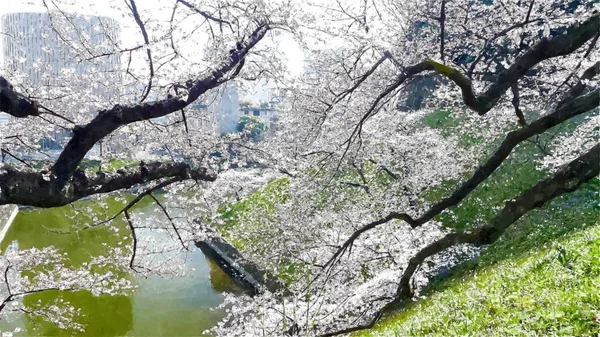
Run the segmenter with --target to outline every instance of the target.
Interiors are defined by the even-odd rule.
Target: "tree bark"
[[[0,170],[0,204],[12,204],[27,205],[37,207],[53,207],[62,206],[88,196],[125,189],[136,185],[167,178],[177,178],[181,181],[189,179],[204,181],[212,181],[216,180],[216,175],[208,172],[206,168],[194,169],[184,162],[168,163],[155,162],[141,165],[130,169],[120,170],[116,173],[107,173],[99,172],[93,175],[87,175],[82,171],[76,171],[75,175],[60,193],[56,194],[51,191],[53,186],[50,174],[31,170],[16,169],[9,166]]]
[[[151,180],[175,176],[187,179],[215,180],[215,177],[207,174],[205,169],[195,170],[182,163],[172,164],[151,164],[144,166],[150,173],[145,176],[130,171],[121,176],[101,174],[93,177],[88,177],[81,173],[76,177],[77,168],[84,157],[94,145],[121,126],[137,122],[164,116],[180,110],[194,102],[201,95],[225,82],[234,74],[239,73],[244,59],[250,51],[266,34],[272,28],[264,22],[254,30],[249,37],[237,43],[228,60],[204,77],[180,86],[187,89],[187,96],[170,97],[166,99],[130,106],[116,105],[110,109],[101,111],[88,124],[75,126],[73,130],[73,135],[48,173],[8,168],[0,172],[0,204],[13,203],[42,207],[51,207],[63,205],[88,195],[113,191]],[[14,90],[12,85],[0,75],[0,110],[18,118],[41,115],[38,104]]]

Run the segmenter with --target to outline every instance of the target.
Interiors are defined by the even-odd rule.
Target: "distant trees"
[[[258,117],[248,116],[241,116],[237,125],[236,131],[242,133],[241,137],[246,140],[257,142],[263,139],[268,128]]]

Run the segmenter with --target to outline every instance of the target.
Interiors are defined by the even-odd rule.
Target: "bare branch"
[[[134,263],[136,255],[137,247],[137,236],[131,219],[128,210],[124,210],[124,214],[127,222],[131,232],[132,238],[132,255],[129,264],[130,269],[137,271],[134,267]]]
[[[133,14],[135,20],[140,29],[143,36],[146,49],[148,62],[149,66],[149,71],[150,71],[148,83],[139,101],[142,102],[146,99],[152,88],[152,83],[154,75],[154,69],[151,51],[150,48],[150,44],[149,37],[144,24],[138,12],[136,4],[134,0],[130,0],[130,8]]]
[[[444,62],[445,64],[445,32],[446,10],[446,0],[442,0],[439,20],[440,26],[440,58],[443,64]]]
[[[183,0],[177,0],[177,2],[189,8],[195,12],[203,16],[205,19],[210,20],[216,22],[220,24],[226,24],[230,26],[231,28],[231,24],[227,21],[215,17],[204,11],[199,10],[199,9],[192,4],[187,1]]]
[[[11,84],[2,76],[0,76],[0,111],[5,112],[15,117],[22,118],[29,116],[39,116],[40,113],[38,104],[21,94],[16,92]]]
[[[503,162],[517,145],[531,137],[540,134],[553,127],[569,119],[596,108],[600,103],[600,90],[597,89],[586,95],[572,100],[567,104],[563,104],[552,113],[524,127],[508,133],[504,140],[487,162],[478,168],[470,179],[466,181],[450,196],[433,205],[425,214],[415,220],[405,213],[392,212],[386,216],[362,227],[351,235],[331,258],[326,265],[332,265],[345,251],[351,247],[356,239],[363,233],[395,219],[405,221],[413,228],[421,226],[448,208],[458,204],[480,184],[488,178]]]
[[[149,193],[150,196],[161,209],[163,213],[167,218],[168,219],[180,242],[183,248],[189,251],[188,247],[185,244],[172,218],[166,209],[155,196],[151,193]]]

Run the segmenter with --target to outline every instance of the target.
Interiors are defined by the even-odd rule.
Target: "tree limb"
[[[398,78],[381,93],[361,120],[350,138],[351,141],[360,130],[360,126],[373,114],[380,101],[401,85],[408,79],[424,71],[433,71],[447,78],[460,88],[464,104],[469,107],[480,115],[484,115],[495,106],[504,93],[510,88],[532,67],[545,60],[556,57],[570,54],[594,37],[600,28],[600,13],[596,13],[580,24],[574,24],[567,29],[566,33],[550,39],[544,38],[525,53],[517,58],[510,67],[499,73],[494,81],[482,94],[478,95],[473,91],[473,87],[470,79],[455,68],[439,63],[433,60],[426,60],[405,68]]]
[[[179,3],[187,7],[193,11],[203,16],[205,19],[210,20],[216,22],[220,24],[226,24],[230,26],[232,25],[227,21],[215,17],[204,11],[200,10],[195,6],[187,1],[183,0],[175,0]]]
[[[572,100],[566,104],[561,105],[552,113],[524,127],[508,133],[504,140],[487,162],[478,168],[470,179],[466,181],[450,196],[433,205],[426,213],[416,219],[405,213],[392,212],[386,216],[370,223],[355,231],[325,265],[331,265],[348,249],[361,234],[395,219],[405,221],[413,228],[419,227],[432,219],[446,209],[459,203],[498,168],[518,144],[535,135],[540,134],[553,127],[571,118],[596,108],[600,103],[600,90],[596,89],[590,93]]]
[[[12,85],[4,77],[0,75],[0,111],[5,112],[15,117],[22,118],[29,116],[39,116],[40,112],[38,104],[21,94],[15,91]]]
[[[164,116],[180,110],[192,103],[201,95],[219,85],[221,80],[226,74],[234,69],[248,53],[266,34],[270,27],[267,23],[256,28],[247,41],[238,44],[240,48],[235,50],[228,61],[213,71],[208,75],[194,82],[188,83],[188,97],[173,97],[162,100],[140,104],[133,106],[127,106],[115,105],[112,109],[100,111],[96,117],[85,126],[76,126],[73,131],[73,135],[51,170],[56,177],[53,183],[52,193],[59,195],[88,151],[100,140],[122,126],[136,122]]]
[[[416,270],[426,259],[451,247],[460,244],[471,244],[477,246],[488,245],[494,242],[515,222],[525,214],[533,209],[541,207],[547,202],[565,193],[574,191],[584,183],[597,176],[600,172],[600,144],[596,144],[592,149],[575,159],[551,177],[539,182],[533,187],[521,193],[514,199],[507,201],[504,207],[488,224],[470,231],[459,233],[451,233],[421,249],[410,261],[403,273],[394,300],[390,302],[373,314],[373,318],[364,324],[320,335],[320,337],[329,337],[371,328],[375,325],[387,310],[399,304],[406,303],[412,298],[412,291],[410,287],[410,281]]]
[[[56,207],[65,205],[87,196],[121,190],[135,185],[165,178],[177,178],[181,180],[189,179],[209,181],[214,181],[217,177],[205,168],[192,168],[187,164],[182,162],[172,163],[165,163],[158,162],[154,163],[142,164],[138,167],[118,171],[117,173],[110,173],[98,172],[93,175],[87,175],[82,171],[77,171],[73,178],[59,194],[52,193],[53,179],[52,174],[24,169],[17,169],[9,166],[0,171],[0,204],[12,204],[27,205],[37,207]]]
[[[571,162],[549,178],[539,182],[533,187],[523,192],[515,198],[506,202],[505,206],[488,224],[473,230],[457,233],[451,233],[423,248],[411,259],[401,278],[397,293],[398,299],[402,301],[412,297],[409,282],[417,267],[426,259],[450,247],[460,244],[471,244],[477,246],[488,245],[494,242],[515,222],[526,213],[536,208],[542,207],[545,203],[565,193],[574,191],[582,184],[598,176],[600,172],[600,144],[596,144],[593,148]]]
[[[136,22],[140,29],[144,39],[144,45],[146,48],[146,52],[148,61],[149,71],[150,72],[149,76],[148,83],[139,101],[142,102],[146,99],[152,88],[152,84],[154,75],[154,68],[149,38],[147,31],[138,11],[137,6],[134,0],[130,0],[130,5],[129,7],[133,15]]]

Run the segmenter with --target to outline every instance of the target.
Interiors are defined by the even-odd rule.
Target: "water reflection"
[[[25,314],[12,322],[23,329],[19,336],[125,336],[203,336],[203,332],[217,323],[224,315],[223,310],[211,310],[223,301],[222,292],[240,292],[239,288],[217,265],[206,259],[200,250],[196,249],[185,258],[186,269],[191,270],[186,276],[166,278],[159,277],[139,278],[131,276],[139,288],[131,296],[94,296],[89,292],[48,291],[27,296],[23,302],[28,309],[62,300],[67,301],[80,310],[77,322],[85,326],[85,332],[60,329],[42,317]],[[0,246],[3,252],[12,243],[17,242],[20,249],[53,245],[66,253],[74,266],[87,261],[93,256],[104,254],[112,246],[130,244],[127,225],[122,219],[116,221],[109,227],[100,227],[86,230],[78,234],[60,234],[59,232],[81,227],[113,214],[123,206],[122,202],[108,199],[107,206],[101,207],[91,201],[77,202],[74,208],[69,206],[51,209],[20,211]],[[155,205],[147,202],[135,210],[139,218],[151,219],[145,215],[154,213]],[[150,235],[159,240],[170,239],[154,232],[142,232],[138,235]],[[0,322],[0,330],[11,327],[6,323]]]

